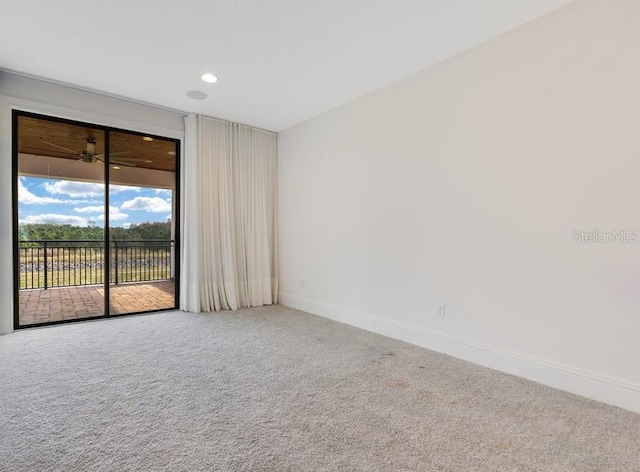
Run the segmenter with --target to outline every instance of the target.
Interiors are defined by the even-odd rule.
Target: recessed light
[[[153,140],[153,138],[148,136],[144,136],[142,139],[147,142],[152,142]]]
[[[201,78],[202,80],[208,83],[214,83],[218,81],[218,78],[214,75],[210,73],[206,73],[201,76]]]
[[[119,166],[112,166],[112,169],[118,170],[122,168]]]
[[[174,156],[176,155],[176,152],[174,151],[168,151],[168,154]]]
[[[143,162],[147,163],[151,163],[154,161],[150,160],[146,160]]]
[[[196,90],[192,90],[187,92],[186,93],[187,97],[188,97],[195,100],[203,100],[207,98],[208,96],[207,94],[201,91]]]

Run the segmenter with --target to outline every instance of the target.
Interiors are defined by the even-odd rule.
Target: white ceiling
[[[0,0],[0,68],[20,72],[182,111],[210,115],[275,131],[280,131],[487,40],[574,0],[107,0]],[[188,90],[200,90],[209,94],[206,100],[198,101],[185,97]],[[218,84],[206,84],[199,79],[204,72],[212,72],[219,76]]]

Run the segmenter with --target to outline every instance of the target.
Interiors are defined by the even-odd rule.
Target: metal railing
[[[104,242],[96,240],[38,240],[36,241],[19,241],[19,269],[20,289],[46,289],[54,287],[60,287],[103,284],[105,277],[105,266],[106,262]],[[165,280],[173,278],[173,240],[115,240],[110,242],[110,280],[112,284],[148,281]]]

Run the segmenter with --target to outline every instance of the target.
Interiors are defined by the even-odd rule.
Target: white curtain
[[[183,183],[183,222],[181,288],[180,309],[194,312],[213,311],[277,303],[278,282],[277,219],[277,167],[276,134],[218,119],[195,115],[185,117],[186,130]]]

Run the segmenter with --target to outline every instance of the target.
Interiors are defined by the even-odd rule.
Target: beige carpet
[[[21,331],[0,338],[0,471],[127,471],[131,470],[300,471],[489,471],[627,472],[640,471],[640,416],[399,342],[283,307],[270,307],[233,313],[211,314],[163,313]]]

